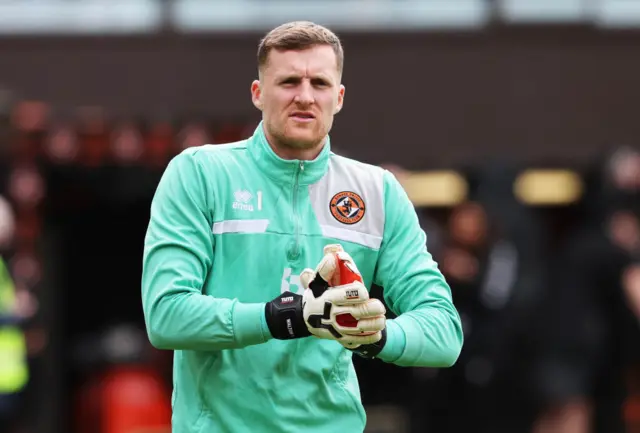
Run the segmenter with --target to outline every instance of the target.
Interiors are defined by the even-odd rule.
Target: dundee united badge
[[[334,195],[330,202],[330,211],[334,218],[340,222],[349,225],[357,223],[364,217],[365,211],[365,204],[361,196],[351,191],[343,191]]]

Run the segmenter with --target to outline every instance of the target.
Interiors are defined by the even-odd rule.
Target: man
[[[4,252],[10,248],[15,232],[15,219],[10,204],[4,197],[0,196],[0,361],[0,432],[10,431],[18,421],[17,416],[19,412],[20,399],[29,378],[26,343],[24,333],[20,326],[23,319],[20,309],[13,280],[5,263]]]
[[[174,350],[173,431],[177,433],[204,432],[363,432],[366,418],[352,361],[353,352],[403,366],[452,366],[461,351],[462,335],[459,318],[451,299],[450,290],[426,248],[426,240],[412,205],[399,183],[387,171],[332,154],[328,134],[335,116],[342,107],[346,88],[341,83],[343,52],[339,39],[327,28],[308,22],[295,22],[276,27],[261,41],[258,51],[259,79],[251,84],[252,103],[262,112],[262,121],[249,139],[235,143],[186,149],[170,162],[159,184],[151,208],[143,260],[142,299],[149,339],[157,348]],[[333,272],[324,272],[340,248],[342,260],[356,266],[363,279],[326,290]],[[369,298],[366,287],[374,283],[384,287],[386,304],[399,317],[385,321],[383,304]],[[355,324],[339,320],[341,312],[355,317]],[[336,249],[324,247],[340,243]]]

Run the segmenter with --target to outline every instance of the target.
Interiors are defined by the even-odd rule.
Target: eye
[[[312,85],[316,86],[317,87],[326,87],[330,85],[331,84],[327,81],[323,79],[319,78],[316,78],[311,80]]]
[[[283,79],[281,82],[282,85],[285,85],[290,86],[299,84],[300,80],[299,78],[293,77],[290,77]]]

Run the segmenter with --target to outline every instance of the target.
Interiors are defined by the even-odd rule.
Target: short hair
[[[257,55],[258,69],[261,72],[268,62],[268,57],[270,52],[275,49],[280,51],[291,50],[302,50],[314,47],[320,45],[327,45],[332,47],[336,56],[338,72],[342,73],[344,60],[344,51],[340,40],[336,34],[327,28],[318,24],[307,21],[295,21],[283,24],[269,31],[266,35],[260,42]]]

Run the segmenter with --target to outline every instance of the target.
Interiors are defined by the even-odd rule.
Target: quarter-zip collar
[[[286,183],[293,184],[296,180],[296,174],[298,184],[303,185],[307,185],[315,183],[321,179],[327,171],[328,167],[330,152],[330,140],[328,136],[325,143],[319,155],[313,160],[286,160],[280,157],[273,151],[266,138],[263,127],[263,122],[260,122],[253,134],[248,140],[247,147],[253,159],[262,171],[268,176],[280,183]]]

